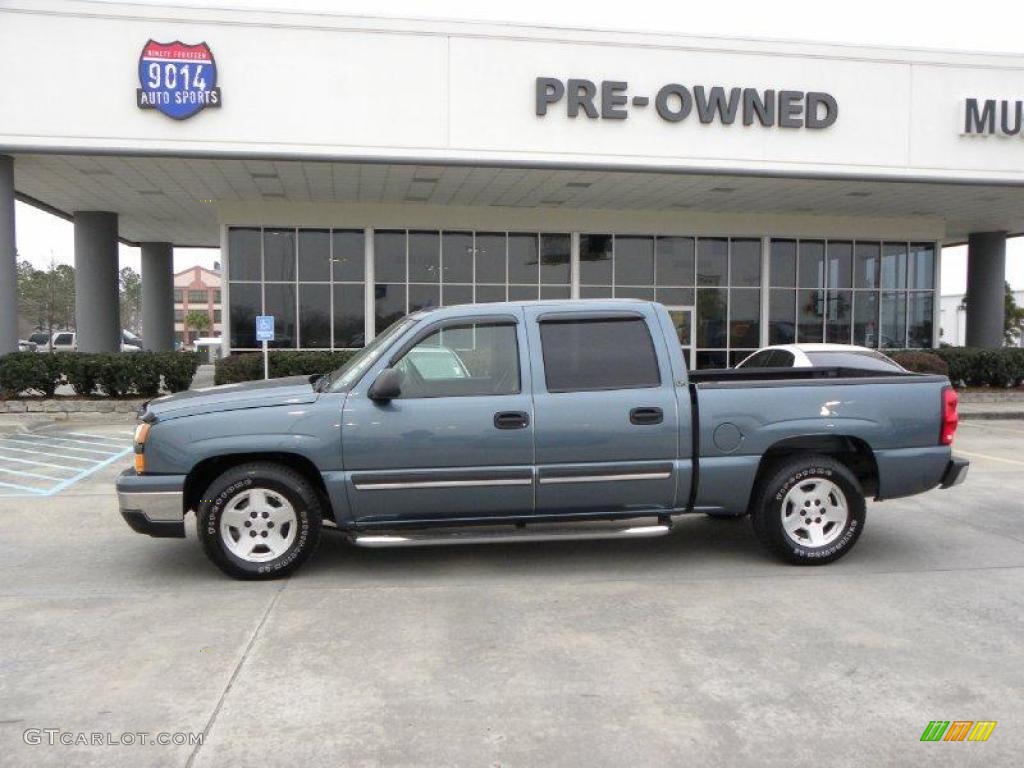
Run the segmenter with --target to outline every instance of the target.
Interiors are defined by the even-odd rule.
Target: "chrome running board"
[[[631,539],[661,537],[670,533],[672,526],[665,524],[632,525],[627,527],[589,526],[582,524],[571,525],[543,530],[520,528],[497,531],[483,526],[435,532],[425,532],[421,530],[416,532],[356,533],[352,535],[352,541],[356,546],[368,548],[388,548],[445,545],[524,542],[565,541],[608,539]]]

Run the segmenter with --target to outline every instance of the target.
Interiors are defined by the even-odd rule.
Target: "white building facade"
[[[166,244],[221,246],[226,349],[255,349],[255,315],[275,315],[278,348],[358,348],[398,317],[420,308],[466,302],[618,296],[658,300],[673,308],[692,365],[726,366],[766,343],[828,340],[887,347],[931,347],[940,340],[939,259],[941,245],[968,241],[974,344],[995,344],[994,285],[1002,292],[1006,236],[1024,231],[1024,140],[1021,135],[1024,57],[496,25],[43,0],[11,1],[0,10],[0,58],[9,70],[33,73],[10,81],[0,105],[0,147],[10,180],[7,193],[75,219],[78,268],[96,273],[80,287],[85,300],[106,286],[111,236],[143,245],[143,278],[151,271],[149,299],[173,317],[173,303],[164,286]],[[86,318],[86,344],[105,349],[111,318]],[[0,262],[12,235],[0,219]]]

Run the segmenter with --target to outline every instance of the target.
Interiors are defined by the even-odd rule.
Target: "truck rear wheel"
[[[865,523],[865,500],[857,478],[840,462],[826,456],[802,456],[777,466],[761,485],[751,513],[754,531],[760,541],[783,559],[791,563],[815,565],[828,563],[840,558],[852,548],[861,534]]]
[[[287,467],[269,462],[254,462],[231,468],[216,478],[203,495],[197,511],[197,528],[205,553],[213,563],[230,576],[241,579],[271,579],[285,576],[295,571],[312,553],[318,544],[322,521],[320,501],[314,488],[302,475]]]

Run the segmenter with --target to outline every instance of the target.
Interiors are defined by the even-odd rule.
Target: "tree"
[[[74,328],[74,268],[68,265],[57,264],[52,260],[46,271],[35,269],[29,261],[19,261],[17,267],[17,285],[20,316],[37,328],[51,332],[55,329]]]
[[[119,276],[120,294],[120,310],[122,326],[137,334],[141,332],[141,279],[138,273],[130,267],[125,267],[120,270]]]
[[[1024,308],[1020,307],[1016,304],[1015,298],[1009,282],[1005,282],[1005,306],[1004,337],[1007,345],[1017,345],[1021,337],[1022,331],[1022,324],[1024,324]]]
[[[190,329],[195,330],[201,333],[208,331],[210,327],[210,320],[209,316],[205,311],[193,310],[187,313],[184,319],[184,323],[186,331]]]

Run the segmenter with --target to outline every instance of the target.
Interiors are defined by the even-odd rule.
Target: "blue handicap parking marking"
[[[125,457],[132,452],[131,431],[121,430],[108,434],[74,431],[42,431],[13,434],[0,439],[0,497],[29,497],[52,496]]]

